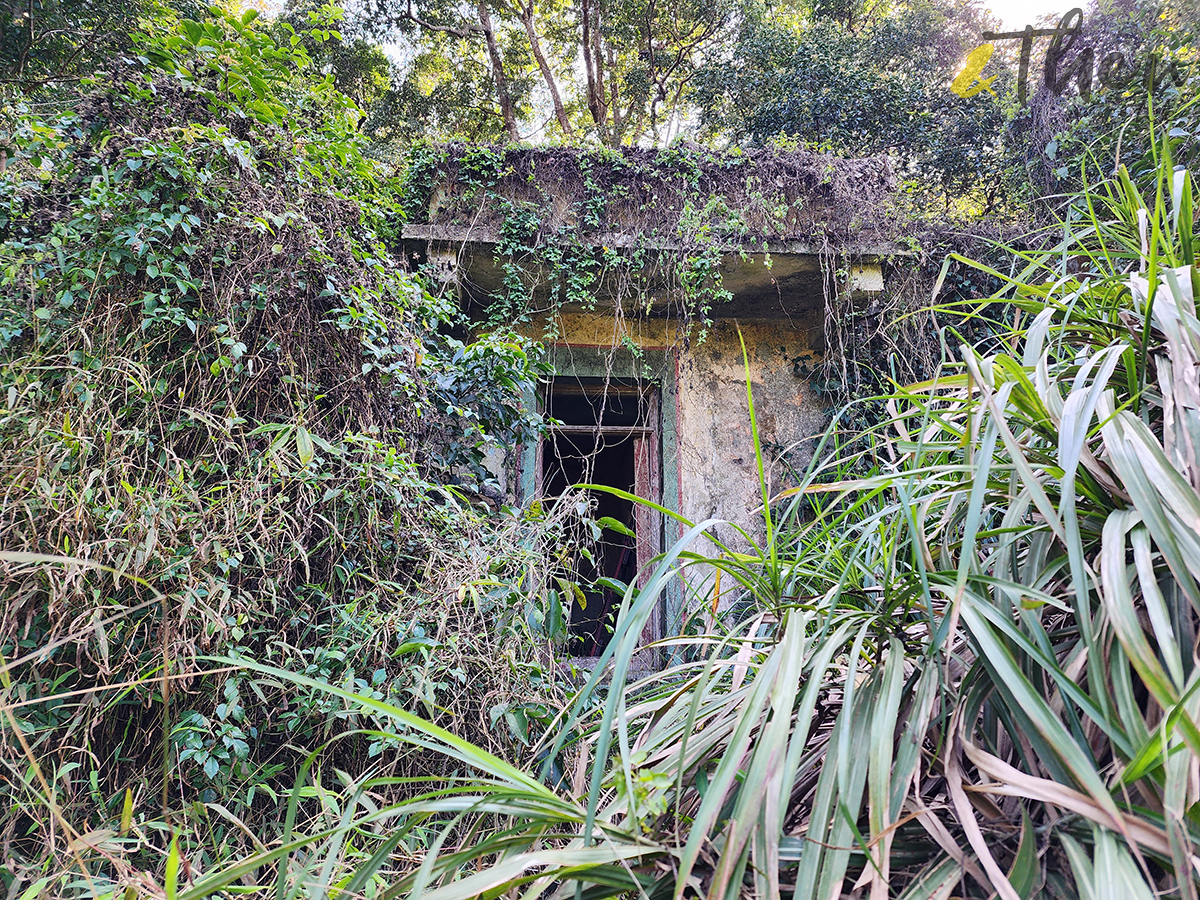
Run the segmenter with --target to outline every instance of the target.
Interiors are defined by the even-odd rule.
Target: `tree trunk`
[[[598,129],[601,143],[610,144],[608,114],[609,108],[604,73],[604,61],[601,38],[601,0],[581,0],[581,10],[583,22],[582,44],[588,89],[588,105],[592,118]]]
[[[610,121],[607,144],[614,147],[619,147],[622,142],[627,121],[629,110],[623,111],[621,105],[621,97],[619,79],[612,79],[609,85],[610,96],[607,103]],[[611,68],[615,67],[616,60],[611,46],[608,50],[608,64]]]
[[[498,100],[506,130],[512,141],[519,141],[519,135],[517,128],[513,103],[506,74],[496,41],[493,24],[485,0],[478,0],[477,7],[480,23],[484,32]]]
[[[592,55],[591,42],[591,17],[590,0],[581,0],[581,14],[582,34],[581,47],[586,79],[586,101],[594,123],[598,126],[603,122],[599,112],[596,93],[596,80]]]
[[[534,22],[534,4],[531,0],[527,5],[520,5],[520,16],[526,31],[532,53],[550,93],[556,117],[567,139],[573,137],[573,131],[552,71],[542,50]]]

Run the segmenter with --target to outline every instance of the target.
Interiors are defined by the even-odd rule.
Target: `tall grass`
[[[607,658],[546,737],[546,751],[575,775],[555,792],[487,781],[431,794],[405,815],[435,815],[454,799],[455,809],[503,813],[486,829],[454,835],[453,849],[432,848],[419,870],[392,887],[443,898],[516,896],[801,897],[1196,897],[1200,858],[1194,804],[1200,797],[1200,682],[1195,657],[1200,547],[1200,382],[1191,178],[1174,169],[1164,144],[1154,185],[1143,195],[1124,172],[1081,198],[1056,247],[1018,255],[1005,295],[1025,314],[1006,351],[983,356],[968,346],[938,380],[898,390],[889,401],[892,419],[875,432],[878,474],[832,483],[817,464],[805,483],[765,502],[762,539],[745,552],[700,553],[693,542],[713,523],[693,524],[640,593],[629,592]],[[644,617],[667,579],[714,568],[737,583],[755,612],[722,632],[688,640],[683,661],[631,685],[624,682]],[[806,519],[801,500],[827,496]]]
[[[525,771],[383,700],[255,662],[237,661],[249,678],[287,680],[394,722],[390,736],[447,756],[459,773],[395,804],[376,803],[392,779],[301,769],[288,804],[285,832],[252,855],[181,876],[176,844],[166,852],[161,884],[141,873],[138,890],[185,899],[244,890],[282,897],[577,898],[920,898],[1197,898],[1200,881],[1200,668],[1196,664],[1200,583],[1200,341],[1191,177],[1173,168],[1166,143],[1147,192],[1124,172],[1080,197],[1055,247],[1017,254],[1003,293],[1025,322],[1001,350],[985,356],[966,344],[937,380],[897,389],[887,402],[891,419],[870,434],[876,469],[864,477],[857,460],[821,453],[800,485],[763,500],[763,529],[736,549],[713,541],[710,522],[690,523],[641,588],[627,592],[613,638],[591,677],[550,723]],[[644,621],[672,578],[701,585],[715,571],[740,594],[742,613],[699,636],[669,638],[671,666],[630,682],[631,664]]]

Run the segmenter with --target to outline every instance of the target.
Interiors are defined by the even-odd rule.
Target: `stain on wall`
[[[746,389],[746,375],[737,323],[722,321],[703,340],[681,353],[678,378],[680,420],[678,444],[681,513],[694,521],[712,517],[726,519],[758,537],[763,532],[759,510],[762,503]],[[768,485],[772,493],[793,483],[792,471],[809,463],[814,443],[827,423],[827,416],[807,377],[818,357],[811,338],[813,322],[740,322],[749,362],[751,386]],[[716,529],[720,537],[736,546],[744,543],[733,528],[726,526]]]

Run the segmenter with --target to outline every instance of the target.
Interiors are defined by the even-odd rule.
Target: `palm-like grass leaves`
[[[1157,183],[1143,196],[1125,173],[1083,197],[1060,245],[1044,253],[1023,252],[1003,294],[1028,315],[1009,352],[986,356],[963,346],[956,369],[888,398],[894,418],[872,436],[891,462],[864,478],[834,454],[819,454],[804,482],[768,498],[766,464],[755,446],[764,490],[764,532],[703,554],[694,544],[712,523],[699,523],[662,558],[641,592],[629,590],[605,657],[535,750],[586,775],[578,792],[523,772],[406,713],[326,685],[247,664],[264,677],[291,678],[397,719],[407,739],[449,754],[464,766],[462,781],[338,826],[440,829],[421,866],[387,891],[455,900],[474,896],[720,898],[952,897],[1196,897],[1200,867],[1200,670],[1196,657],[1200,569],[1200,350],[1190,175],[1175,172],[1164,149]],[[671,578],[702,586],[715,570],[735,583],[744,615],[704,635],[672,639],[671,666],[627,684],[643,623]],[[197,897],[292,852],[289,844],[206,880],[180,896]],[[388,859],[389,839],[376,829],[380,850],[343,887],[357,891]],[[329,841],[326,831],[293,842]]]

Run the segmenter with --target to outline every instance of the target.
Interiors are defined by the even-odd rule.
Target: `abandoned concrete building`
[[[693,522],[719,517],[716,534],[738,545],[737,526],[753,534],[761,528],[761,497],[747,402],[744,340],[760,436],[773,490],[786,485],[793,469],[805,466],[828,417],[813,384],[824,349],[826,301],[832,292],[860,296],[883,290],[888,257],[897,251],[872,217],[894,186],[885,160],[836,160],[806,152],[748,152],[509,150],[449,146],[429,156],[415,175],[403,237],[406,257],[454,295],[480,327],[510,326],[545,342],[555,374],[539,396],[527,398],[554,421],[537,447],[497,448],[495,469],[510,503],[551,500],[575,483],[605,484],[660,503]],[[592,572],[629,583],[651,558],[680,537],[685,527],[648,507],[595,491],[596,513],[625,523],[636,537],[607,532]],[[615,605],[611,595],[572,610],[570,625],[577,656],[595,656],[604,644],[603,615]],[[681,587],[669,593],[643,639],[653,639],[676,628],[689,602]]]

